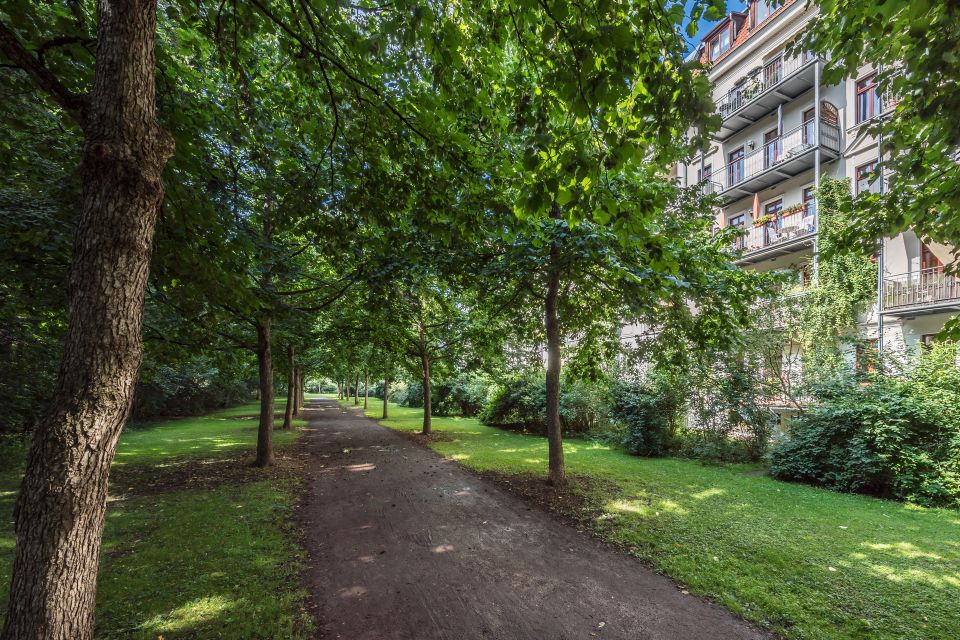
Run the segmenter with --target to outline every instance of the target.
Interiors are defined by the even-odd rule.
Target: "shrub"
[[[399,405],[416,408],[423,407],[424,403],[423,387],[421,382],[417,381],[397,385],[395,390],[391,392],[392,399]]]
[[[526,376],[511,379],[495,389],[480,415],[481,419],[485,424],[534,432],[542,435],[546,435],[546,398],[545,379],[541,376]],[[569,435],[583,435],[595,428],[605,419],[602,409],[605,403],[600,389],[578,381],[561,383],[560,416],[562,430]]]
[[[179,363],[175,366],[148,363],[136,390],[131,416],[135,419],[141,419],[162,416],[176,416],[197,415],[213,409],[225,407],[250,400],[257,386],[257,379],[241,371],[237,372],[223,371],[207,357],[201,356]]]
[[[487,401],[491,385],[491,381],[486,376],[479,374],[462,374],[450,382],[445,382],[434,385],[433,392],[433,406],[435,414],[441,416],[455,416],[474,417],[480,413]]]
[[[685,402],[685,394],[676,380],[666,374],[653,374],[643,384],[632,384],[622,381],[616,383],[612,390],[611,419],[622,424],[624,428],[621,444],[632,455],[657,456],[667,455],[674,446],[677,430],[682,419]]]
[[[512,378],[496,388],[480,415],[481,421],[489,425],[534,431],[540,433],[545,433],[546,428],[545,405],[545,381],[541,378],[529,376]]]
[[[805,482],[840,491],[855,492],[900,499],[928,506],[960,506],[960,410],[957,405],[960,394],[960,375],[954,361],[955,348],[939,347],[936,353],[925,355],[903,375],[876,374],[868,383],[859,383],[851,376],[833,380],[816,388],[816,404],[793,422],[789,435],[778,443],[771,454],[771,472],[776,478]]]

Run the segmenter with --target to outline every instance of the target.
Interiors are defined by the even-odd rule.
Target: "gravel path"
[[[355,409],[343,410],[332,400],[314,400],[306,413],[312,427],[301,442],[310,451],[308,485],[301,511],[310,565],[305,578],[315,603],[321,638],[352,640],[421,639],[468,640],[472,639],[523,640],[646,639],[707,640],[767,638],[765,634],[717,606],[681,592],[674,583],[494,485],[368,419]]]

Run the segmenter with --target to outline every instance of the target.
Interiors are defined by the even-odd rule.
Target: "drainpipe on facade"
[[[814,68],[815,78],[814,93],[815,103],[814,124],[815,160],[815,194],[819,188],[821,180],[821,133],[820,129],[821,123],[821,107],[820,88],[821,62],[818,56]],[[814,210],[814,227],[817,232],[814,236],[814,249],[813,278],[814,282],[818,282],[819,258],[819,235],[820,231],[819,216],[819,201],[816,200]]]
[[[884,317],[883,313],[884,297],[883,277],[885,268],[885,239],[882,235],[879,241],[877,287],[877,303],[878,307],[877,311],[878,325],[877,348],[878,356],[883,353],[884,345]],[[880,171],[879,186],[879,192],[882,197],[885,191],[885,186],[883,177],[884,171],[882,160],[883,148],[882,150],[883,138],[882,129],[878,134],[877,146],[878,150],[878,166]],[[882,74],[883,68],[882,64],[878,66],[878,76]]]

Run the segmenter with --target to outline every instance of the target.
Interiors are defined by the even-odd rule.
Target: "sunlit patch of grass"
[[[97,599],[97,637],[153,640],[160,638],[298,639],[311,637],[312,624],[304,608],[306,596],[298,581],[303,555],[289,526],[294,505],[292,479],[271,479],[240,484],[223,484],[212,489],[174,491],[113,501],[109,504],[105,526]],[[247,449],[252,457],[256,444],[256,421],[243,418],[256,415],[258,406],[250,404],[202,417],[159,422],[124,431],[116,464],[160,469],[190,459],[198,463],[223,461],[225,456]],[[0,618],[5,610],[15,540],[12,529],[12,512],[22,471],[0,472]],[[299,434],[295,431],[275,433],[277,444],[292,442]],[[136,477],[151,478],[149,472]]]
[[[215,450],[229,452],[255,446],[257,421],[259,406],[255,402],[215,412],[205,416],[185,418],[141,425],[135,425],[125,430],[117,450],[115,464],[139,464],[156,463],[166,458]],[[292,442],[298,436],[294,430],[274,430],[274,443],[278,446]],[[275,411],[275,427],[281,426],[284,403],[278,402]],[[295,426],[304,426],[304,420],[295,420]]]
[[[647,459],[628,456],[608,446],[570,440],[564,445],[568,473],[599,478],[611,493],[594,495],[603,510],[596,522],[598,533],[636,556],[650,562],[694,592],[711,597],[733,611],[789,638],[915,640],[960,637],[960,520],[956,511],[925,508],[774,481],[754,465],[707,465],[681,459]],[[458,437],[429,443],[434,450],[474,469],[506,473],[546,473],[547,445],[543,438],[490,428],[470,419],[433,418],[433,429]],[[422,410],[391,405],[387,426],[398,430],[419,431]],[[378,418],[382,412],[380,400],[372,401],[367,416]]]

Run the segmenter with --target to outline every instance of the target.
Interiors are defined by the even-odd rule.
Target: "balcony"
[[[716,105],[722,120],[721,128],[715,136],[717,140],[722,141],[756,122],[779,106],[796,98],[814,86],[816,58],[808,53],[802,56],[788,57],[781,55],[754,69],[738,81],[734,87]]]
[[[883,313],[887,315],[909,317],[938,313],[960,311],[960,278],[954,275],[945,273],[944,268],[940,266],[916,272],[891,276],[884,279],[884,290]]]
[[[746,235],[738,237],[734,245],[734,249],[743,251],[742,256],[736,261],[740,264],[750,264],[792,253],[812,245],[816,230],[816,219],[814,206],[811,202],[806,207],[781,215],[774,221],[757,226],[753,224],[746,229]],[[746,220],[751,219],[752,211],[748,210],[737,215],[743,215]]]
[[[707,178],[720,200],[724,204],[755,194],[774,184],[797,175],[812,168],[815,163],[815,151],[819,148],[829,161],[840,155],[841,132],[835,122],[821,118],[819,140],[816,139],[814,121],[807,121],[800,126],[779,136],[731,162]]]

